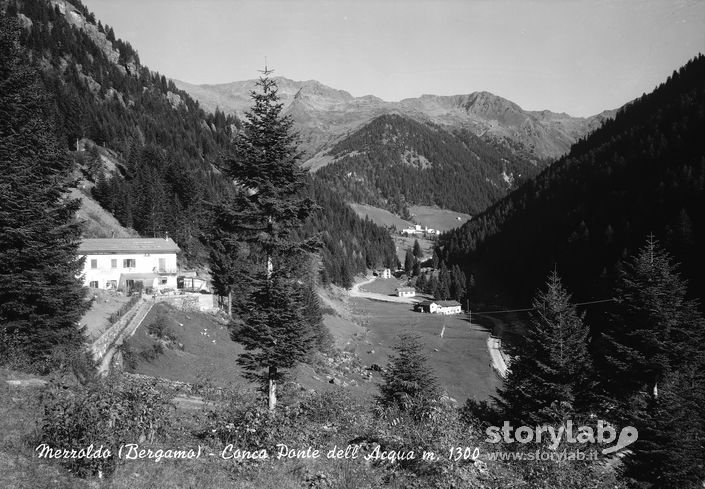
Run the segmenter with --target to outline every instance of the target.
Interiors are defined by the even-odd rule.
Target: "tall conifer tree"
[[[253,107],[246,114],[242,132],[237,138],[233,154],[225,160],[221,170],[241,189],[218,208],[218,233],[214,233],[222,241],[228,234],[238,240],[251,266],[249,270],[243,270],[240,279],[250,284],[250,289],[241,300],[244,326],[233,329],[233,339],[243,344],[246,351],[237,361],[248,371],[249,379],[260,381],[268,393],[270,410],[276,409],[276,386],[284,377],[285,371],[308,358],[316,340],[314,328],[304,308],[306,298],[294,273],[296,262],[304,253],[316,250],[316,239],[297,240],[295,232],[315,207],[310,199],[302,197],[304,173],[298,163],[300,156],[291,118],[282,114],[282,105],[279,101],[276,83],[266,68],[257,84],[257,90],[252,92]],[[232,278],[225,278],[224,283],[232,283]]]
[[[394,348],[396,352],[389,360],[387,368],[383,373],[384,384],[380,385],[380,394],[378,400],[382,406],[387,407],[395,406],[402,410],[412,410],[418,408],[423,408],[426,404],[439,398],[441,394],[438,382],[423,353],[423,347],[419,337],[403,333]]]
[[[648,392],[654,396],[658,396],[658,386],[662,378],[703,353],[702,342],[705,338],[705,326],[698,310],[697,302],[686,298],[687,284],[681,277],[671,256],[650,236],[646,244],[632,260],[628,262],[622,271],[616,291],[618,309],[604,335],[601,350],[605,352],[607,384],[609,390],[617,397],[625,399],[637,392]]]
[[[87,306],[80,276],[83,264],[77,255],[81,229],[75,217],[80,201],[67,198],[72,171],[72,162],[59,142],[54,121],[53,105],[49,100],[36,72],[23,57],[17,43],[18,29],[14,21],[0,13],[0,196],[0,332],[0,359],[9,348],[20,349],[34,362],[45,359],[55,347],[82,348],[84,338],[77,324]]]
[[[589,329],[570,300],[570,296],[563,286],[555,270],[549,277],[545,291],[539,291],[533,300],[531,318],[524,342],[516,351],[517,357],[511,364],[507,380],[500,392],[499,404],[507,417],[513,421],[532,424],[556,421],[555,415],[568,416],[582,411],[587,402],[591,361],[587,350]]]
[[[618,408],[616,412],[619,423],[636,427],[640,437],[630,448],[634,453],[625,459],[626,474],[641,487],[664,488],[700,488],[705,475],[705,413],[702,408],[705,403],[705,346],[705,324],[698,309],[698,302],[686,298],[687,282],[680,276],[676,262],[650,235],[645,245],[624,267],[616,291],[617,309],[602,339],[600,351],[604,352],[604,377],[608,392]]]

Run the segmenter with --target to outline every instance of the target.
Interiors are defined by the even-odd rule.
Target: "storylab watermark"
[[[519,443],[523,444],[549,442],[548,448],[555,451],[562,443],[595,444],[602,446],[608,445],[600,451],[604,456],[618,451],[634,443],[638,438],[638,430],[630,425],[621,429],[619,436],[614,426],[600,419],[595,426],[582,425],[575,427],[571,419],[557,428],[552,426],[520,426],[515,428],[510,422],[505,421],[502,427],[491,426],[486,429],[487,437],[485,441],[489,443]]]

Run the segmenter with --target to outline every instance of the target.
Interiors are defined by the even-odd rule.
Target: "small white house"
[[[461,312],[461,305],[458,301],[450,300],[448,301],[437,301],[438,307],[436,313],[445,315],[460,314]]]
[[[400,287],[396,289],[396,292],[398,297],[414,297],[416,293],[416,291],[414,287]]]
[[[128,238],[84,239],[79,246],[78,254],[85,257],[83,276],[85,285],[92,288],[121,290],[128,293],[135,289],[151,287],[155,290],[168,288],[176,290],[177,286],[177,263],[176,256],[180,248],[172,239],[168,238]]]
[[[425,301],[418,303],[413,308],[418,311],[446,315],[460,314],[462,312],[461,305],[459,302],[453,300],[447,301],[437,301]]]
[[[385,268],[379,271],[379,277],[383,279],[387,279],[391,278],[392,275],[390,270],[389,268]]]

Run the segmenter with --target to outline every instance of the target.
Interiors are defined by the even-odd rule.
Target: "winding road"
[[[501,341],[499,338],[489,335],[487,341],[487,345],[491,360],[491,364],[500,377],[506,378],[508,371],[508,366],[501,351]]]

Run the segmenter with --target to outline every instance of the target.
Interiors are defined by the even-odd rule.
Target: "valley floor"
[[[379,292],[369,292],[366,288],[383,291],[398,285],[383,283],[396,280],[367,279],[357,283],[350,295],[349,303],[353,321],[365,328],[365,336],[357,335],[354,341],[349,341],[346,350],[355,352],[364,365],[385,365],[389,356],[394,353],[393,347],[401,333],[417,334],[426,347],[424,352],[440,383],[447,391],[449,395],[460,403],[469,398],[484,400],[495,394],[501,380],[493,369],[491,357],[487,347],[490,331],[482,326],[472,323],[466,315],[444,316],[414,312],[411,305],[424,297],[398,298]]]
[[[321,292],[321,302],[324,314],[324,323],[331,333],[339,353],[323,357],[314,365],[303,365],[296,370],[296,381],[302,388],[325,392],[342,387],[355,397],[369,399],[378,394],[379,384],[382,380],[379,370],[386,366],[401,333],[417,334],[426,347],[424,352],[440,383],[450,396],[462,404],[468,398],[484,400],[494,395],[500,383],[502,370],[488,349],[491,329],[470,321],[467,315],[444,316],[413,311],[413,304],[427,297],[400,298],[393,295],[395,288],[405,283],[393,278],[385,280],[373,277],[359,280],[350,292],[334,287]],[[150,313],[131,339],[128,346],[132,356],[131,372],[178,381],[199,384],[205,383],[221,386],[248,385],[236,360],[243,348],[231,339],[225,317],[216,318],[206,313],[183,312],[165,304],[158,304]],[[160,320],[166,336],[158,338],[149,333],[149,326]]]

